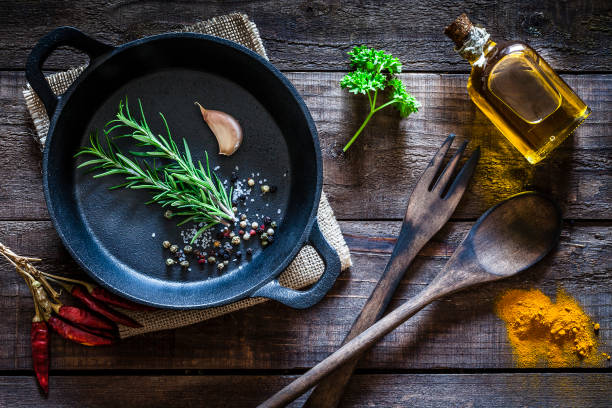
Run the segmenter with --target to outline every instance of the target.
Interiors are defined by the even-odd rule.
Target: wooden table
[[[48,218],[41,187],[40,154],[32,139],[33,127],[22,98],[25,59],[38,38],[57,26],[70,24],[109,43],[119,43],[237,10],[247,13],[258,26],[271,61],[284,72],[303,95],[318,125],[324,160],[325,188],[351,250],[354,266],[342,275],[328,296],[315,307],[300,312],[271,302],[191,327],[130,338],[111,348],[88,348],[52,338],[51,395],[45,402],[38,392],[31,369],[28,328],[34,310],[28,290],[9,265],[0,261],[0,406],[130,406],[252,406],[273,393],[337,348],[371,291],[390,254],[410,190],[431,155],[450,131],[481,146],[484,153],[472,184],[451,221],[424,249],[407,273],[392,303],[396,305],[417,293],[443,265],[476,218],[491,205],[512,194],[532,188],[552,194],[562,206],[566,220],[559,248],[538,266],[509,281],[461,293],[431,306],[387,337],[364,357],[344,402],[346,407],[429,406],[609,405],[612,398],[612,372],[610,368],[516,369],[503,324],[492,312],[494,299],[503,289],[539,287],[551,296],[561,286],[577,299],[600,326],[601,351],[612,352],[612,163],[612,58],[610,52],[612,17],[611,3],[601,0],[457,2],[319,0],[315,1],[204,2],[2,1],[0,8],[0,240],[20,253],[44,257],[46,271],[80,273],[58,238]],[[535,47],[593,109],[593,115],[549,159],[537,166],[529,165],[469,101],[465,87],[469,65],[453,52],[452,43],[443,36],[442,28],[463,10],[484,25],[495,39],[523,39]],[[393,109],[379,113],[346,158],[335,154],[364,118],[366,102],[339,89],[338,82],[347,68],[346,50],[363,43],[393,52],[406,64],[402,78],[424,107],[407,120],[399,120]],[[54,54],[46,66],[50,73],[83,63],[83,57],[66,50]]]

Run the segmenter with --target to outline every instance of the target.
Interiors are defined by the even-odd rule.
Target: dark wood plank
[[[225,2],[221,0],[190,2],[187,8],[183,2],[150,1],[145,3],[125,1],[51,2],[2,0],[0,7],[4,12],[0,15],[0,69],[22,69],[29,52],[39,38],[57,26],[72,25],[106,42],[117,44],[143,36],[177,29],[182,25],[235,11],[246,12],[258,26],[272,62],[284,70],[331,70],[346,69],[346,53],[353,45],[366,44],[391,51],[406,64],[406,70],[467,72],[469,66],[454,53],[452,43],[441,32],[460,12],[467,12],[474,21],[485,25],[495,39],[519,39],[529,42],[557,69],[587,71],[609,71],[612,65],[609,28],[612,23],[609,2],[594,0],[553,1],[505,0],[493,2],[444,0],[433,3],[416,1],[395,0],[382,3],[376,0],[360,1],[321,0],[312,2],[299,0],[287,1],[269,0],[253,2]],[[64,69],[84,59],[63,51],[50,61],[49,67]]]
[[[311,367],[339,346],[372,290],[390,255],[400,222],[342,222],[341,226],[352,253],[354,267],[342,275],[331,292],[321,303],[310,309],[299,311],[271,302],[215,319],[190,327],[126,339],[116,346],[104,348],[89,348],[66,342],[56,336],[52,340],[52,369],[285,369]],[[563,287],[581,303],[589,315],[602,326],[599,334],[602,350],[612,355],[612,292],[609,273],[612,268],[612,229],[610,223],[581,223],[565,225],[559,248],[535,268],[507,281],[484,286],[456,295],[432,305],[384,339],[361,360],[361,367],[374,369],[489,368],[510,368],[514,366],[503,323],[493,313],[493,302],[503,289],[538,287],[553,297],[558,287]],[[0,264],[3,278],[0,282],[0,308],[4,317],[0,320],[0,370],[30,369],[31,365],[29,346],[29,323],[33,313],[32,301],[26,287],[3,260]],[[44,269],[56,272],[77,273],[78,269],[60,243],[49,221],[17,222],[0,221],[0,240],[20,253],[40,256],[45,259]],[[391,303],[391,308],[413,296],[429,282],[447,260],[471,226],[468,221],[448,224],[421,252],[407,273]]]
[[[536,166],[529,165],[469,100],[465,87],[466,75],[408,74],[402,76],[408,86],[424,105],[420,112],[401,122],[394,110],[380,111],[345,158],[336,154],[365,117],[366,102],[339,88],[340,73],[289,73],[288,77],[305,98],[318,126],[324,160],[324,187],[338,217],[342,219],[401,219],[409,193],[425,166],[448,133],[455,132],[461,141],[471,136],[474,145],[481,145],[483,155],[472,184],[455,213],[456,218],[476,218],[490,206],[512,194],[529,189],[537,189],[551,194],[562,204],[565,218],[582,219],[611,219],[612,176],[610,160],[612,148],[612,102],[609,97],[612,91],[612,75],[565,75],[566,79],[592,108],[594,113],[549,159]],[[25,80],[20,72],[0,72],[0,102],[4,108],[0,128],[0,168],[13,176],[0,179],[0,219],[48,219],[41,188],[40,155],[31,139],[32,129],[20,92]]]
[[[612,398],[611,373],[505,374],[405,374],[356,375],[347,392],[342,407],[429,407],[508,406],[603,407],[608,406]],[[100,407],[134,406],[195,407],[252,407],[296,377],[288,375],[280,376],[274,375],[258,376],[254,375],[150,376],[52,376],[50,396],[44,403],[45,407],[70,408],[77,406]],[[0,405],[13,408],[39,406],[43,401],[37,390],[34,378],[25,376],[11,377],[0,377]],[[288,407],[301,407],[304,401],[304,395]]]

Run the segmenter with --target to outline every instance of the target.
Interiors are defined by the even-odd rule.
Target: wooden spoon
[[[313,386],[344,363],[358,356],[431,302],[449,294],[480,283],[494,281],[514,275],[528,268],[543,258],[556,244],[560,235],[562,223],[560,210],[551,200],[536,192],[526,192],[511,197],[486,211],[477,221],[445,266],[427,287],[416,296],[390,313],[260,405],[259,408],[283,407]]]

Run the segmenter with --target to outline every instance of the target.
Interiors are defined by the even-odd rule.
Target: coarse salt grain
[[[218,165],[214,167],[214,171],[216,171],[220,169],[220,166]]]
[[[153,238],[156,236],[156,233],[153,232],[151,235]]]

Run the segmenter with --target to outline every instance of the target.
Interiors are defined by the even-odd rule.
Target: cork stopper
[[[463,13],[453,21],[450,25],[445,28],[444,32],[455,44],[458,49],[463,45],[465,38],[469,35],[472,24],[468,17],[465,13]]]

